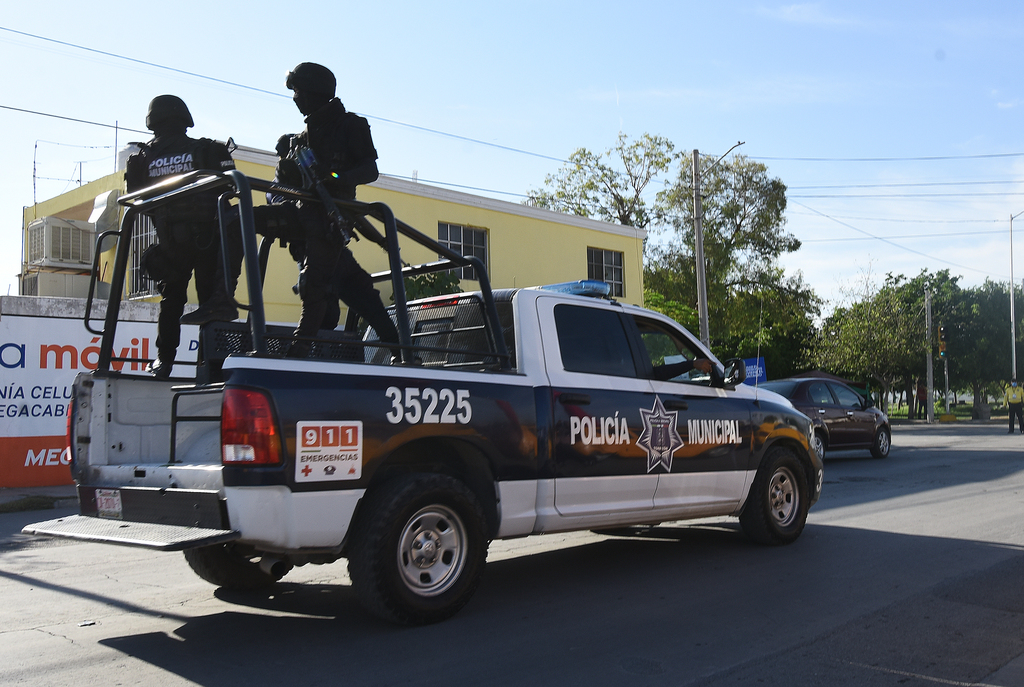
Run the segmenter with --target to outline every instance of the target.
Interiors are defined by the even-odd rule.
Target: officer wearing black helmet
[[[285,203],[256,208],[257,231],[289,239],[292,254],[300,264],[299,289],[302,311],[294,335],[299,337],[287,354],[303,358],[311,347],[306,337],[314,337],[320,328],[333,329],[339,321],[339,298],[371,325],[381,341],[398,343],[398,334],[369,275],[358,264],[338,233],[330,229],[327,213],[319,203]],[[323,65],[304,62],[287,74],[286,85],[293,93],[293,101],[304,116],[306,126],[303,133],[279,139],[277,147],[281,158],[277,171],[277,180],[288,186],[303,187],[303,179],[292,154],[301,146],[311,149],[316,158],[321,181],[333,198],[355,199],[357,185],[373,182],[378,178],[377,158],[368,123],[364,118],[349,112],[335,95],[336,81],[332,72]]]
[[[187,301],[187,285],[194,271],[199,305],[213,305],[218,319],[234,320],[238,311],[227,297],[222,282],[218,284],[219,238],[216,205],[216,193],[192,196],[185,202],[175,202],[160,207],[150,213],[157,235],[157,243],[147,249],[142,258],[143,267],[156,282],[161,296],[158,324],[157,357],[147,369],[160,379],[170,376],[180,338],[180,319]],[[145,124],[155,135],[128,159],[125,172],[126,190],[133,192],[160,182],[170,177],[198,170],[224,171],[234,169],[234,163],[226,146],[209,139],[193,139],[186,135],[186,130],[195,124],[185,103],[175,95],[160,95],[151,101]]]

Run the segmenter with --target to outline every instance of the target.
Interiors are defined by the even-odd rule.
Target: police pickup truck
[[[376,232],[367,216],[382,223],[392,269],[373,278],[392,282],[396,304],[392,311],[402,342],[384,345],[351,315],[343,331],[323,332],[305,359],[285,358],[291,330],[266,325],[259,295],[271,240],[257,246],[250,213],[252,189],[310,197],[232,172],[196,174],[122,198],[126,216],[115,236],[117,249],[103,336],[99,367],[76,379],[68,428],[74,472],[82,514],[30,525],[25,532],[182,552],[197,575],[218,586],[247,590],[272,585],[296,565],[330,563],[346,557],[352,584],[367,609],[394,622],[420,624],[445,620],[466,604],[480,581],[490,540],[576,530],[608,530],[714,516],[737,516],[743,531],[759,544],[786,544],[798,538],[822,485],[822,464],[812,447],[812,423],[779,396],[741,384],[745,369],[739,359],[721,363],[687,331],[662,314],[609,300],[602,282],[491,291],[481,261],[457,255],[394,218],[385,205],[337,201],[359,231]],[[211,188],[221,190],[221,212],[240,214],[248,283],[247,321],[204,325],[195,379],[164,380],[116,371],[113,340],[134,218],[157,202]],[[402,277],[462,265],[476,267],[482,290],[405,303]],[[432,248],[443,258],[429,265],[405,266],[398,258],[398,234]],[[710,374],[691,366],[701,357],[711,361]]]

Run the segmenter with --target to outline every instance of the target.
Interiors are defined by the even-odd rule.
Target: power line
[[[1021,180],[1006,180],[1002,181],[964,181],[942,182],[918,182],[896,183],[860,184],[832,185],[794,186],[786,186],[790,190],[814,190],[858,188],[894,188],[917,187],[960,186],[1021,184]]]
[[[816,214],[847,228],[862,234],[868,237],[888,244],[899,249],[942,263],[988,276],[992,275],[987,272],[932,256],[922,252],[904,246],[886,238],[874,235],[851,224],[837,219],[815,209],[801,203],[795,203]]]
[[[114,125],[75,118],[59,115],[4,105],[0,105],[0,109],[3,109],[20,112],[80,123],[136,133],[151,135],[151,132],[132,129],[114,124]]]
[[[971,232],[960,234],[941,233],[925,234],[917,234],[890,236],[889,239],[911,239],[938,238],[954,238],[966,236],[975,236],[996,234],[1001,235],[1005,235],[1007,231],[999,230]],[[801,243],[818,243],[841,242],[864,241],[875,240],[879,237],[869,236],[863,237],[828,238],[822,239],[801,239]]]
[[[52,43],[85,51],[150,67],[259,93],[284,98],[291,98],[288,94],[266,90],[214,77],[113,53],[0,26],[0,30],[46,42]],[[468,137],[365,113],[358,113],[370,119],[468,142],[557,162],[564,164],[568,162],[563,159]]]
[[[796,194],[787,196],[788,198],[817,199],[842,199],[877,198],[881,199],[892,198],[943,198],[966,197],[994,197],[1023,196],[1024,192],[1009,192],[980,193],[949,193],[929,194],[923,193],[887,194]]]
[[[1005,222],[1005,219],[919,219],[893,218],[885,218],[850,216],[832,215],[833,218],[857,221],[863,221],[895,223],[958,224],[972,224],[995,223]],[[801,215],[802,216],[817,215],[817,213],[805,213],[791,212],[787,210],[787,214]]]
[[[890,157],[858,158],[826,158],[804,157],[751,157],[750,159],[762,161],[788,161],[811,162],[896,162],[919,161],[940,161],[1018,157],[1024,157],[1024,153],[996,153],[992,154],[984,154],[951,156]]]

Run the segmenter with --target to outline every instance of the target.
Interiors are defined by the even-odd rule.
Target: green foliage
[[[459,277],[451,270],[423,274],[404,279],[407,301],[411,301],[432,296],[458,293],[462,292]]]
[[[798,371],[805,359],[804,351],[812,333],[820,302],[799,275],[787,277],[777,263],[781,255],[799,249],[799,241],[785,231],[786,185],[769,175],[765,165],[737,155],[728,161],[700,158],[701,193],[703,200],[703,229],[711,345],[726,356],[765,357],[770,376],[779,377]],[[696,334],[699,330],[693,225],[693,167],[690,154],[674,154],[674,145],[665,138],[645,134],[635,142],[620,134],[616,146],[600,156],[579,148],[561,170],[545,178],[545,189],[531,191],[527,204],[646,229],[657,224],[662,240],[648,247],[645,259],[645,304],[672,317]],[[666,174],[669,180],[652,203],[643,197],[653,178]]]
[[[812,357],[820,368],[854,379],[869,378],[877,381],[883,393],[883,404],[887,402],[888,394],[896,382],[924,356],[924,309],[912,290],[905,288],[906,278],[889,274],[882,287],[847,307],[836,309],[823,324],[816,337]]]
[[[678,301],[666,299],[664,295],[650,289],[644,288],[644,307],[659,312],[671,318],[691,331],[696,332],[699,328],[698,312],[693,308]]]
[[[545,178],[546,189],[529,191],[525,204],[587,217],[593,217],[627,226],[645,228],[651,223],[652,213],[643,197],[643,193],[653,178],[669,169],[673,161],[673,144],[664,138],[645,134],[637,141],[631,142],[620,132],[616,146],[602,155],[580,148],[571,154],[568,164],[556,173]]]
[[[701,159],[702,224],[711,347],[727,356],[752,357],[764,356],[767,373],[774,378],[784,377],[804,369],[806,347],[813,333],[813,318],[817,315],[820,301],[799,274],[787,276],[777,263],[781,255],[799,249],[799,241],[784,231],[785,184],[769,176],[765,165],[738,156],[716,164],[710,159]],[[669,300],[697,306],[695,236],[692,222],[693,204],[693,171],[688,156],[681,159],[676,179],[658,196],[658,214],[668,228],[667,241],[649,248],[645,267],[645,286]]]

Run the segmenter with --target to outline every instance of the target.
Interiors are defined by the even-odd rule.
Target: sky
[[[0,19],[0,189],[0,293],[18,293],[22,208],[115,171],[116,149],[144,139],[147,104],[156,94],[173,93],[185,99],[196,123],[189,133],[271,151],[279,135],[300,131],[303,123],[284,86],[285,74],[300,61],[322,62],[336,73],[341,101],[370,120],[382,173],[519,203],[578,148],[608,151],[621,131],[633,140],[647,133],[668,138],[679,152],[719,156],[741,141],[736,151],[762,163],[789,188],[785,228],[804,244],[781,262],[789,275],[797,273],[833,308],[886,277],[947,269],[965,286],[1010,279],[1012,249],[1015,282],[1024,278],[1024,215],[1012,240],[1010,216],[1024,212],[1024,84],[1021,79],[1024,3],[1016,2],[719,2],[533,2],[307,2],[294,6],[255,0],[245,3],[209,2],[143,3],[110,0],[98,11],[86,3],[57,1],[8,5]],[[648,191],[651,198],[669,179],[656,179]]]

